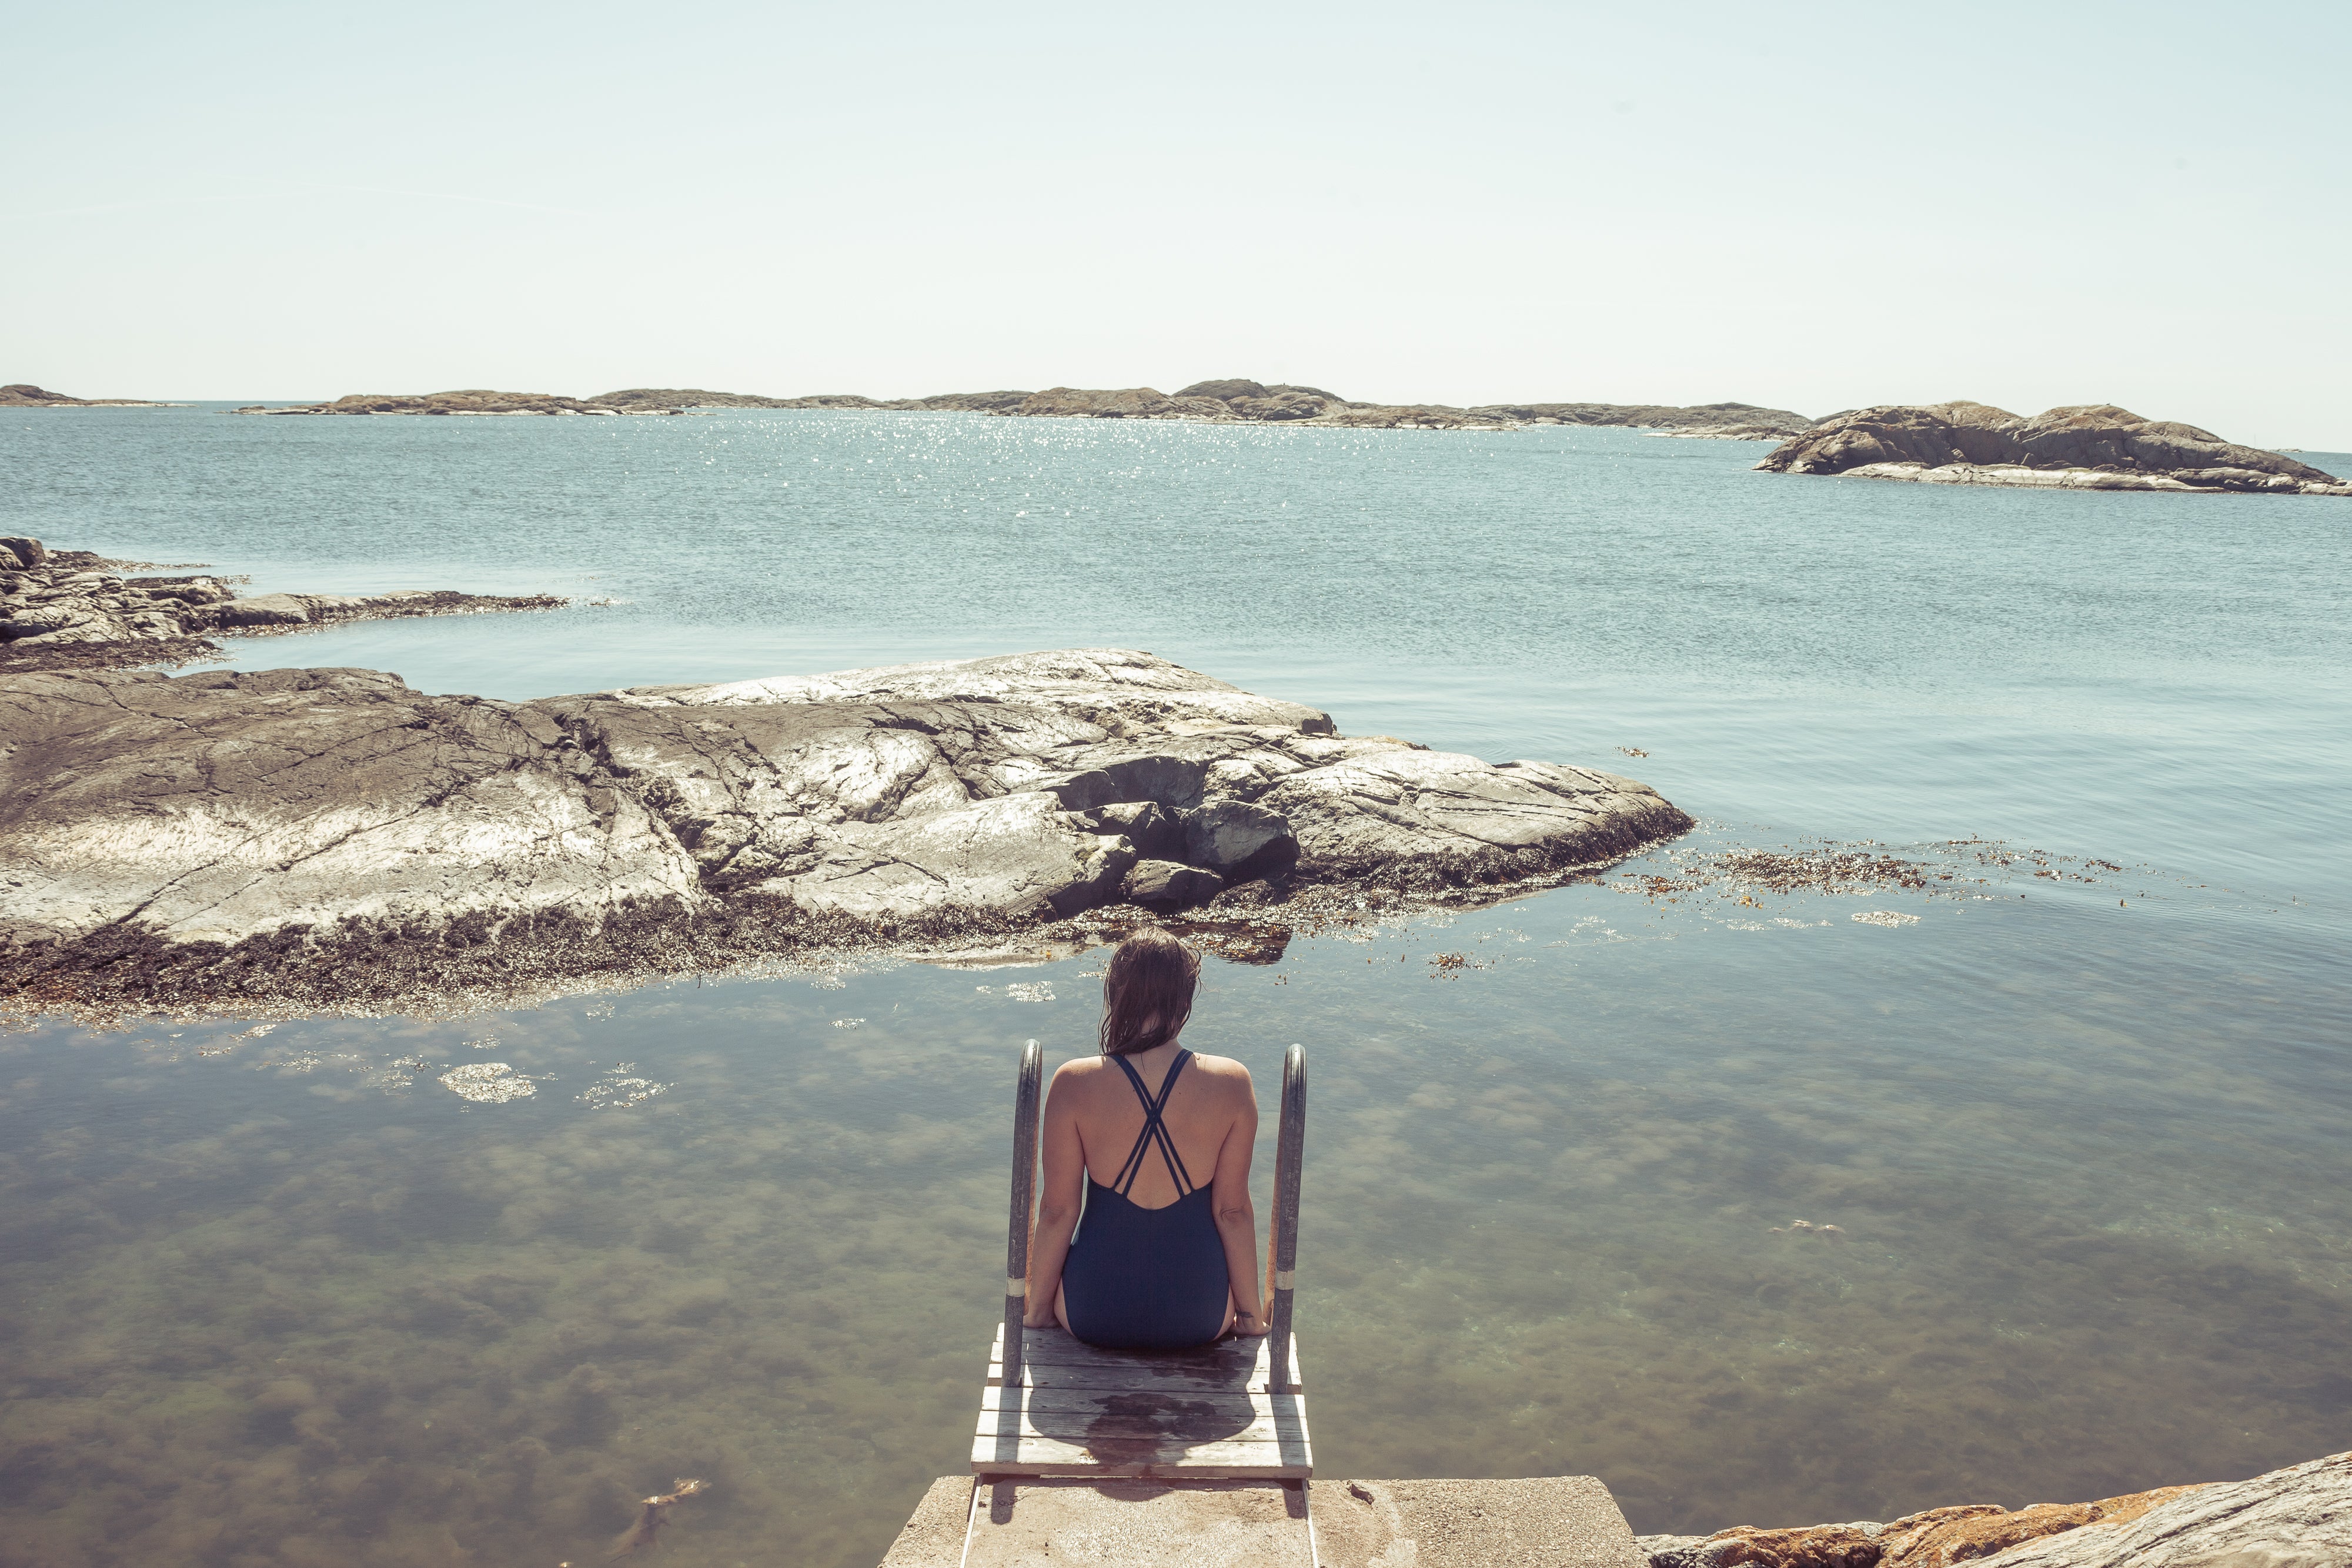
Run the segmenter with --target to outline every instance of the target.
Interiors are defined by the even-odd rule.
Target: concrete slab
[[[968,1475],[940,1478],[930,1485],[882,1563],[882,1568],[960,1568],[973,1492],[974,1479]]]
[[[1098,1563],[1128,1568],[1314,1568],[1305,1492],[1277,1481],[1190,1481],[982,1478],[964,1568],[1011,1568],[1020,1564]]]
[[[980,1478],[946,1477],[931,1485],[881,1568],[1008,1568],[1061,1563],[1118,1564],[1121,1568],[1647,1568],[1648,1561],[1604,1485],[1593,1478],[1307,1482],[1304,1488],[1277,1481]]]
[[[1594,1478],[1575,1476],[1521,1479],[1445,1479],[1312,1482],[1312,1509],[1320,1568],[1647,1568],[1648,1562],[1606,1487]]]

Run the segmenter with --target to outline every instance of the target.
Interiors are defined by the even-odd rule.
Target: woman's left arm
[[[1064,1081],[1076,1061],[1059,1068],[1049,1089],[1043,1117],[1041,1191],[1029,1249],[1030,1270],[1024,1318],[1025,1327],[1045,1328],[1056,1323],[1055,1303],[1063,1269],[1083,1204],[1086,1162],[1075,1111],[1076,1083]]]

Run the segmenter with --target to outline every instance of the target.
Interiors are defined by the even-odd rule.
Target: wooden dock
[[[1083,1344],[1060,1328],[1023,1327],[1034,1211],[1042,1071],[1042,1049],[1034,1039],[1024,1045],[1016,1086],[1004,1312],[991,1351],[970,1463],[975,1476],[1304,1480],[1314,1473],[1304,1393],[1292,1323],[1307,1079],[1303,1048],[1294,1043],[1286,1053],[1265,1294],[1272,1331],[1265,1337],[1230,1338],[1196,1349],[1169,1352],[1111,1351]]]
[[[968,1476],[935,1481],[889,1551],[882,1568],[1044,1568],[1068,1562],[1114,1562],[1138,1568],[1647,1568],[1648,1561],[1603,1485],[1591,1478],[1347,1482],[1317,1505],[1303,1375],[1292,1324],[1306,1091],[1304,1051],[1295,1044],[1286,1054],[1265,1287],[1271,1333],[1176,1352],[1119,1352],[1086,1345],[1060,1329],[1024,1327],[1043,1063],[1034,1040],[1024,1051],[1017,1084],[1003,1323],[996,1332],[983,1384]]]
[[[971,1469],[976,1475],[1212,1479],[1298,1479],[1314,1473],[1304,1388],[1294,1339],[1285,1376],[1274,1377],[1269,1338],[1228,1339],[1196,1350],[1152,1353],[1108,1352],[1087,1346],[1058,1328],[1023,1330],[1024,1347],[1011,1387],[1005,1381],[1003,1328],[996,1334],[971,1452]]]

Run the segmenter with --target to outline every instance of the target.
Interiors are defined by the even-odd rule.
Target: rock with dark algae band
[[[1344,739],[1320,710],[1251,694],[1146,653],[1096,648],[706,685],[643,687],[518,704],[416,693],[394,675],[360,669],[0,674],[0,999],[23,1009],[422,1003],[455,988],[522,988],[585,976],[702,971],[761,956],[875,946],[920,953],[1008,936],[1109,906],[1247,919],[1317,897],[1476,900],[1622,855],[1689,827],[1689,819],[1645,785],[1591,768],[1436,752],[1385,737]]]

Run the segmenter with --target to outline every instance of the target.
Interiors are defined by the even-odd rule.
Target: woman
[[[1171,935],[1153,929],[1121,942],[1107,965],[1099,1058],[1066,1062],[1055,1074],[1043,1116],[1043,1188],[1034,1234],[1024,1324],[1034,1328],[1058,1322],[1079,1340],[1108,1349],[1174,1349],[1205,1344],[1226,1333],[1264,1334],[1248,1178],[1258,1115],[1250,1074],[1239,1061],[1187,1051],[1180,1043],[1198,983],[1198,958]]]

